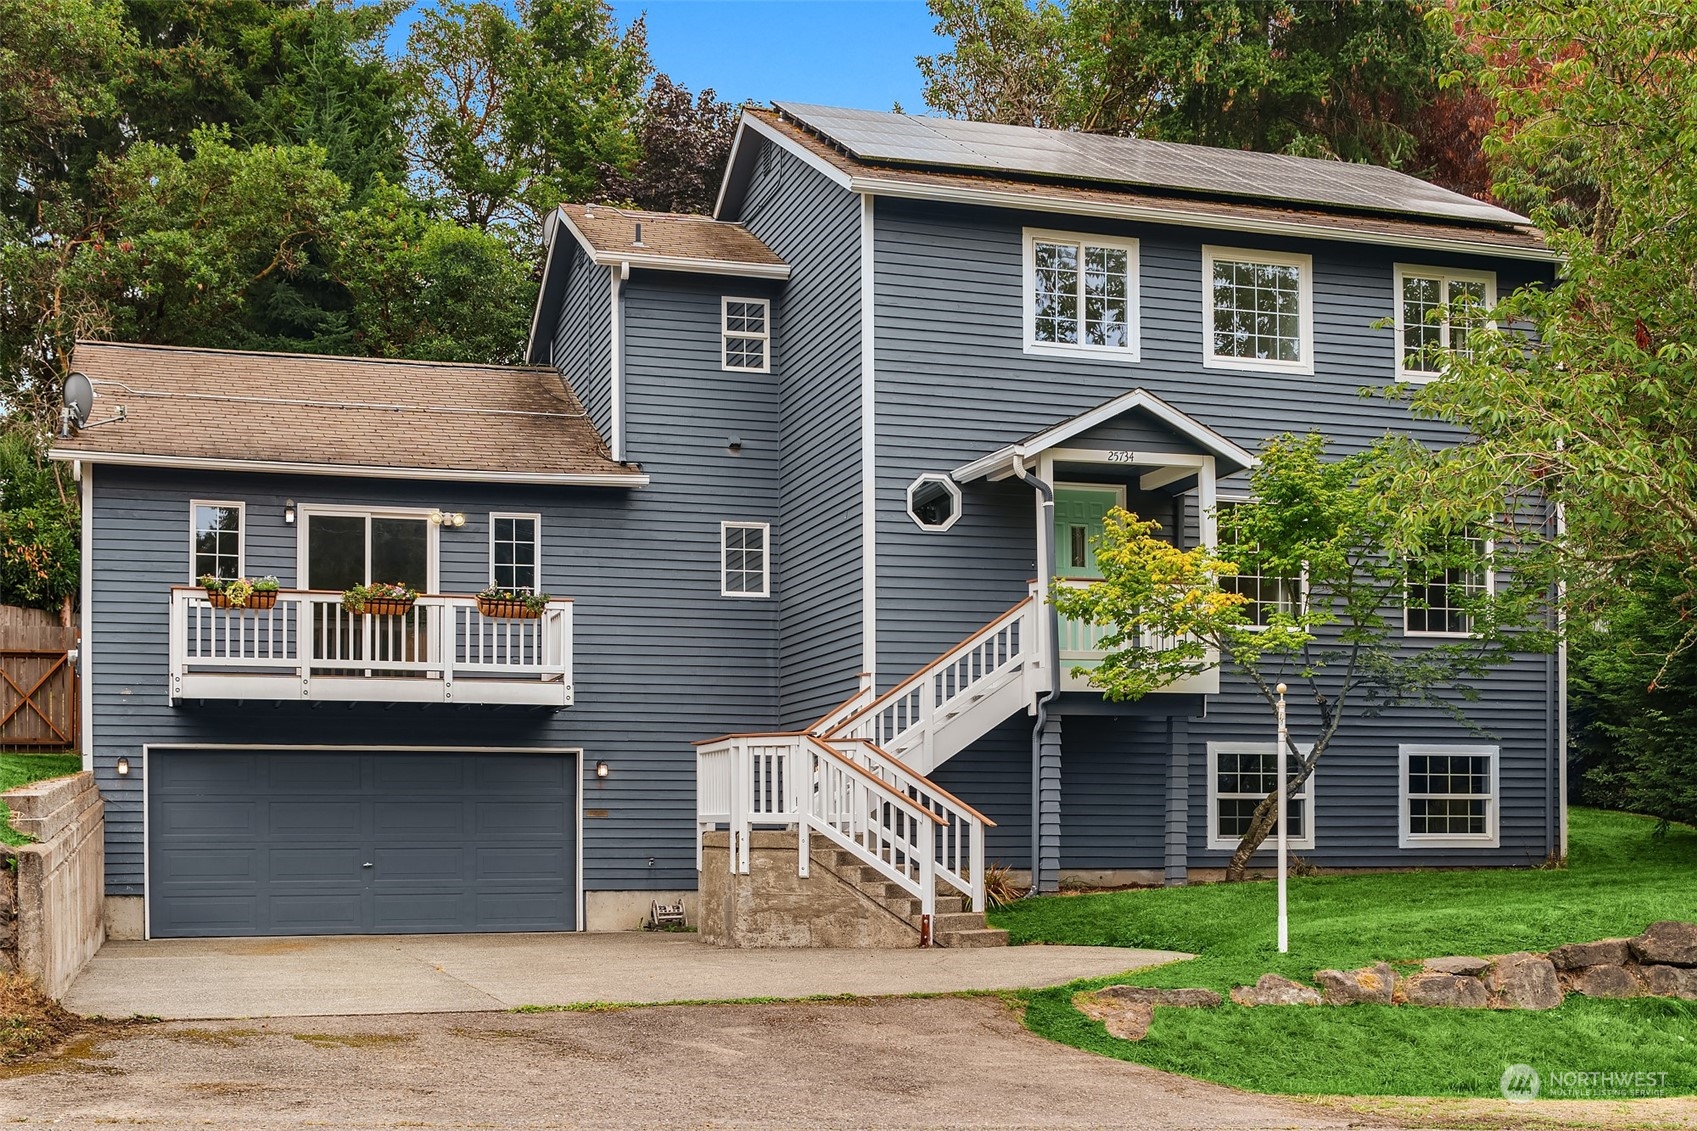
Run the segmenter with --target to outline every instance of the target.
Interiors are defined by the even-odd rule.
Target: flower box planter
[[[276,589],[266,591],[254,591],[247,596],[244,602],[238,605],[233,603],[228,594],[221,591],[211,591],[206,593],[209,604],[214,608],[231,609],[269,610],[275,608],[280,594]]]
[[[505,599],[487,598],[479,596],[477,600],[477,608],[481,615],[488,618],[527,619],[539,619],[542,610],[529,607],[523,599]]]
[[[376,597],[366,599],[360,613],[362,615],[387,616],[404,616],[413,610],[415,598]]]

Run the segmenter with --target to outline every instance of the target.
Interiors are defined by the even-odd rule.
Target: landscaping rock
[[[1400,995],[1409,1005],[1431,1007],[1472,1008],[1484,1008],[1490,1003],[1484,982],[1472,976],[1427,972],[1405,979],[1400,984]]]
[[[1315,975],[1315,981],[1321,986],[1323,1003],[1334,1005],[1369,1004],[1392,1005],[1395,985],[1395,971],[1387,964],[1383,962],[1347,972],[1330,969],[1320,970]]]
[[[1476,976],[1484,972],[1491,964],[1489,960],[1470,956],[1450,956],[1426,959],[1423,965],[1427,972],[1469,976]]]
[[[1640,968],[1645,993],[1650,996],[1673,997],[1697,1002],[1697,969],[1682,968],[1666,965],[1651,965]]]
[[[1153,1018],[1154,1004],[1142,1002],[1127,1002],[1105,997],[1098,993],[1084,992],[1074,996],[1074,1004],[1084,1014],[1102,1022],[1109,1035],[1126,1041],[1139,1041],[1145,1036]]]
[[[1563,997],[1553,964],[1545,957],[1524,951],[1498,957],[1484,973],[1483,979],[1496,1007],[1536,1010],[1551,1009],[1561,1005]]]
[[[1272,973],[1262,974],[1254,986],[1241,986],[1233,989],[1230,996],[1235,1003],[1244,1006],[1297,1005],[1318,1005],[1321,1001],[1321,994],[1313,988]]]
[[[1571,989],[1588,997],[1615,999],[1637,997],[1643,993],[1644,986],[1631,971],[1619,965],[1591,965],[1580,970],[1570,977],[1569,984]]]
[[[1643,965],[1669,965],[1683,967],[1697,967],[1697,924],[1678,921],[1662,921],[1651,924],[1642,934],[1628,941],[1634,957]]]
[[[1213,990],[1202,988],[1181,988],[1173,989],[1115,985],[1102,988],[1097,993],[1100,997],[1128,1004],[1144,1004],[1177,1007],[1197,1007],[1208,1008],[1220,1006],[1223,1000],[1220,994]]]
[[[1619,966],[1629,961],[1629,940],[1625,938],[1612,938],[1589,943],[1573,944],[1556,947],[1549,952],[1548,957],[1556,969],[1566,971],[1598,966]]]

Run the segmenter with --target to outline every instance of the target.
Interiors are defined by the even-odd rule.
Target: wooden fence
[[[70,651],[77,646],[78,628],[62,626],[56,616],[37,610],[0,605],[0,749],[24,747],[73,749],[77,745],[78,683]]]

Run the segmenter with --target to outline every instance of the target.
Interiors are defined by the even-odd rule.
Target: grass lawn
[[[77,772],[82,768],[80,755],[0,754],[0,792],[36,781]],[[26,843],[27,839],[11,828],[9,810],[0,802],[0,842],[16,845]]]
[[[1009,929],[1012,942],[1135,946],[1196,952],[1198,958],[1138,974],[1025,993],[1027,1026],[1043,1036],[1090,1051],[1251,1090],[1270,1093],[1496,1097],[1505,1067],[1528,1063],[1542,1074],[1550,1097],[1552,1074],[1567,1072],[1666,1072],[1664,1095],[1697,1093],[1697,1002],[1656,999],[1609,1001],[1572,997],[1556,1011],[1530,1012],[1371,1006],[1161,1009],[1143,1042],[1118,1041],[1070,1004],[1075,991],[1118,982],[1157,986],[1207,986],[1223,993],[1270,970],[1309,983],[1315,970],[1454,954],[1489,955],[1637,933],[1656,919],[1697,920],[1697,829],[1676,825],[1665,838],[1653,838],[1654,821],[1616,813],[1574,809],[1570,817],[1570,865],[1567,869],[1453,871],[1291,879],[1291,951],[1285,956],[1274,952],[1275,887],[1269,882],[1038,898],[992,912],[992,924]]]

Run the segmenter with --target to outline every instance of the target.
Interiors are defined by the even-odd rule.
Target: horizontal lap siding
[[[790,265],[792,271],[777,300],[775,353],[781,361],[780,398],[782,429],[778,493],[780,716],[785,727],[807,724],[853,692],[861,668],[860,309],[860,200],[786,152],[768,146],[763,152],[742,213],[742,222]]]
[[[1442,425],[1412,420],[1401,403],[1358,393],[1364,386],[1383,390],[1395,379],[1394,332],[1373,324],[1394,314],[1395,262],[1480,267],[1485,261],[1348,244],[1252,237],[1225,233],[879,200],[876,230],[879,684],[888,687],[1018,599],[1036,571],[1033,492],[1016,482],[967,484],[962,519],[946,534],[924,534],[905,515],[905,488],[920,473],[945,471],[1140,386],[1253,452],[1276,433],[1321,430],[1340,452],[1362,449],[1389,429],[1441,444],[1454,438]],[[1141,363],[1023,353],[1021,225],[1132,235],[1141,239]],[[1310,252],[1314,257],[1315,375],[1248,373],[1202,367],[1202,244]],[[1408,711],[1347,723],[1346,737],[1319,786],[1322,860],[1394,863],[1479,858],[1480,854],[1437,849],[1408,854],[1396,849],[1396,742],[1440,734],[1455,742],[1481,741],[1439,711]],[[1483,680],[1484,700],[1470,711],[1476,723],[1503,736],[1503,835],[1496,859],[1542,859],[1553,777],[1548,725],[1553,693],[1544,657],[1529,657]],[[1190,813],[1192,862],[1205,863],[1206,778],[1201,761],[1207,740],[1254,739],[1267,733],[1241,679],[1228,673],[1204,720],[1193,723]],[[1072,846],[1094,845],[1099,859],[1145,857],[1144,833],[1127,838],[1117,810],[1068,808],[1070,736],[1063,757],[1063,852],[1068,866],[1085,867]],[[1068,446],[1153,446],[1159,430],[1133,417],[1071,441]],[[1148,789],[1148,846],[1158,846],[1161,776],[1135,786]],[[1497,263],[1500,295],[1534,278],[1538,267]],[[981,752],[975,747],[940,770],[963,790]],[[1029,795],[1004,794],[1005,803],[1029,810]],[[1016,816],[1011,810],[988,809],[997,821]]]
[[[610,345],[611,303],[610,269],[593,264],[573,239],[562,266],[568,271],[551,360],[575,391],[602,437],[610,440],[612,434]],[[570,239],[562,228],[558,238]]]
[[[1061,778],[1061,862],[1064,869],[1160,869],[1164,859],[1165,787],[1169,757],[1166,720],[1155,718],[1108,718],[1075,716],[1064,718]]]
[[[654,293],[634,278],[629,295],[631,389],[628,395],[631,451],[654,481],[641,490],[565,488],[97,469],[95,473],[92,611],[96,773],[108,799],[108,891],[136,895],[142,885],[142,743],[186,743],[582,747],[587,770],[584,787],[584,822],[585,885],[589,890],[692,887],[695,882],[693,831],[695,777],[692,739],[775,725],[775,601],[720,597],[719,520],[730,517],[771,521],[776,467],[775,401],[769,382],[719,372],[717,289]],[[542,517],[542,585],[556,596],[575,598],[575,706],[558,713],[519,708],[266,703],[170,707],[167,700],[167,588],[187,581],[190,498],[240,499],[247,503],[247,571],[295,583],[295,527],[283,524],[283,501],[463,510],[467,525],[440,531],[440,579],[445,593],[473,593],[487,584],[490,511],[538,512]],[[735,433],[746,440],[742,456],[729,456],[724,439]],[[112,769],[122,755],[136,769],[125,779]],[[597,760],[609,762],[609,778],[592,776]]]
[[[931,775],[932,779],[998,823],[986,836],[986,860],[1015,868],[1029,868],[1031,847],[1031,740],[1033,719],[1021,713],[1006,721],[970,748],[937,768]]]

